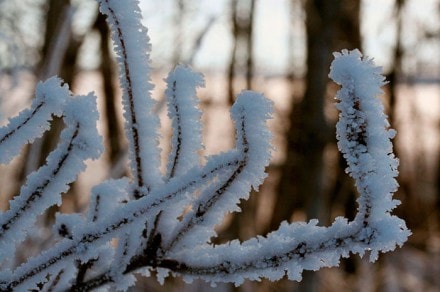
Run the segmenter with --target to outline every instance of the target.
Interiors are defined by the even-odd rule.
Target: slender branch
[[[49,122],[53,115],[61,116],[63,107],[70,94],[67,86],[59,86],[63,80],[53,77],[37,85],[36,92],[36,96],[30,108],[22,111],[16,116],[10,119],[8,124],[0,129],[0,151],[2,154],[0,157],[0,163],[8,163],[19,151],[24,144],[33,142],[36,138],[41,137],[44,132],[49,129]]]
[[[245,166],[245,161],[237,161],[237,164],[233,166],[232,174],[227,177],[226,181],[223,181],[218,187],[213,190],[210,190],[209,194],[204,196],[195,202],[193,211],[188,214],[182,221],[182,223],[178,226],[174,232],[175,236],[170,241],[164,250],[170,251],[185,237],[189,236],[190,232],[195,226],[199,226],[206,220],[206,216],[212,208],[220,199],[225,192],[227,192],[229,187],[235,182],[237,177],[242,171]]]
[[[79,283],[75,283],[69,290],[71,292],[79,292],[90,291],[95,288],[100,287],[113,281],[112,277],[110,273],[104,273],[102,274],[94,277],[84,282]]]
[[[64,272],[64,271],[62,268],[56,275],[55,277],[48,288],[47,287],[47,291],[51,292],[52,291],[56,291],[53,289],[56,289],[56,286],[59,282]]]
[[[174,129],[173,133],[174,133],[176,137],[175,136],[176,143],[173,144],[172,154],[171,152],[170,154],[170,168],[168,176],[170,178],[174,177],[175,175],[176,170],[178,162],[180,158],[182,142],[182,132],[181,117],[179,113],[179,109],[176,102],[172,106],[174,107],[175,117],[177,127],[172,129]],[[176,81],[174,81],[172,87],[172,98],[175,99],[176,97]]]
[[[241,174],[248,163],[249,155],[248,156],[249,146],[246,135],[245,117],[243,116],[241,120],[240,129],[236,132],[242,134],[241,141],[243,141],[241,151],[240,160],[237,160],[235,165],[234,165],[227,171],[231,173],[225,179],[221,179],[221,183],[216,184],[219,185],[213,189],[208,189],[208,191],[201,194],[199,198],[192,204],[192,211],[186,215],[173,233],[175,237],[168,241],[168,244],[163,248],[167,251],[170,251],[185,237],[189,235],[191,230],[196,226],[202,225],[202,222],[206,220],[206,217],[213,206],[217,204],[233,184],[238,180],[238,176]],[[213,228],[214,222],[208,226]],[[218,218],[222,218],[224,216],[217,216]],[[199,239],[203,241],[204,237]]]
[[[31,187],[35,190],[30,192],[25,188],[20,195],[22,204],[17,208],[12,209],[0,217],[0,239],[7,235],[9,231],[17,232],[17,230],[13,229],[23,215],[26,215],[28,221],[29,219],[29,210],[35,207],[38,201],[44,198],[45,193],[47,189],[66,165],[68,158],[73,154],[72,150],[74,146],[74,142],[79,132],[79,124],[77,123],[74,127],[73,133],[68,143],[67,147],[63,152],[58,161],[46,167],[54,167],[49,172],[45,180],[41,181],[38,185],[34,185]],[[48,208],[50,206],[43,206],[44,208]]]
[[[75,283],[80,283],[84,282],[84,279],[88,270],[90,270],[98,259],[90,259],[90,260],[84,263],[78,260],[77,263],[77,274],[76,278]]]
[[[128,99],[129,109],[128,111],[131,122],[132,127],[130,129],[130,133],[132,134],[133,148],[133,152],[135,165],[135,169],[132,170],[136,180],[137,185],[141,188],[144,187],[144,182],[142,174],[143,173],[142,164],[142,158],[140,154],[141,150],[139,138],[138,128],[137,127],[138,123],[136,114],[135,109],[135,105],[132,87],[132,81],[130,69],[128,62],[127,50],[126,46],[125,41],[119,20],[115,12],[109,4],[108,6],[108,0],[105,0],[105,3],[107,3],[110,14],[109,15],[113,20],[118,38],[120,43],[121,48],[120,52],[122,55],[122,70],[124,70],[125,84],[124,89],[126,90]]]
[[[177,175],[181,175],[192,167],[198,164],[199,156],[199,151],[203,148],[200,119],[201,119],[201,113],[198,107],[199,101],[196,95],[196,88],[204,86],[204,81],[202,75],[193,71],[188,66],[178,65],[169,75],[166,79],[167,85],[165,92],[168,109],[168,115],[172,122],[171,150],[168,158],[166,179],[168,179]]]
[[[329,233],[327,237],[317,242],[313,238],[299,242],[293,238],[290,244],[285,242],[283,247],[284,251],[277,250],[267,253],[261,253],[256,256],[250,254],[234,258],[234,246],[229,246],[229,248],[222,248],[221,261],[212,261],[212,265],[202,265],[195,263],[189,263],[185,261],[174,260],[175,262],[172,271],[185,275],[195,276],[209,281],[211,277],[221,278],[225,281],[231,281],[230,277],[234,278],[239,277],[241,273],[244,276],[254,273],[267,274],[267,270],[281,270],[283,275],[288,269],[288,265],[297,265],[303,269],[309,269],[300,266],[304,263],[311,259],[315,259],[318,254],[329,253],[344,254],[351,250],[354,244],[364,249],[370,244],[372,236],[368,238],[361,237],[362,229],[353,229],[352,233],[337,237]],[[323,261],[318,264],[322,267],[327,266],[333,263]],[[264,244],[259,244],[259,250],[264,249]],[[320,268],[313,265],[314,270]],[[227,254],[227,250],[233,251]],[[160,265],[158,266],[167,268],[168,267]],[[211,255],[216,252],[212,250]]]
[[[45,104],[46,103],[42,101],[35,107],[29,115],[29,116],[25,118],[22,123],[18,124],[15,128],[9,130],[7,133],[3,134],[1,138],[0,139],[0,144],[1,144],[7,140],[12,136],[16,134],[22,127],[30,123],[28,122],[31,121],[39,111]]]
[[[146,34],[146,29],[142,26],[138,3],[134,1],[99,0],[101,12],[107,15],[107,21],[112,32],[112,38],[114,42],[120,71],[120,82],[123,92],[123,98],[125,126],[129,144],[129,153],[130,167],[136,187],[132,195],[137,199],[149,193],[153,187],[160,184],[162,179],[159,169],[158,129],[159,119],[153,111],[155,102],[151,97],[150,91],[153,87],[150,81],[149,55],[150,47],[148,43],[149,39]]]

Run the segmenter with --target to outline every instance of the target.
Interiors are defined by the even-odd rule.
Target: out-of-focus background
[[[440,142],[440,0],[203,0],[141,0],[140,5],[152,44],[153,96],[159,101],[157,110],[163,124],[161,144],[164,158],[169,148],[170,125],[162,101],[166,74],[178,63],[186,63],[205,74],[206,88],[199,90],[203,114],[205,151],[201,154],[208,155],[233,147],[234,135],[228,109],[241,89],[252,89],[263,93],[275,102],[275,117],[270,123],[276,147],[265,184],[241,205],[243,213],[230,215],[218,229],[219,236],[214,242],[223,242],[236,238],[244,240],[257,234],[265,234],[277,228],[283,220],[291,221],[318,218],[323,226],[330,224],[336,216],[354,217],[356,210],[356,191],[350,178],[344,173],[345,163],[337,152],[334,126],[338,117],[333,98],[338,87],[327,78],[333,51],[357,48],[375,60],[383,69],[389,83],[384,87],[383,101],[392,126],[399,132],[394,142],[395,151],[400,160],[400,188],[394,196],[403,202],[394,213],[405,219],[413,234],[403,248],[380,257],[378,262],[371,264],[357,256],[342,260],[339,268],[325,269],[315,273],[306,272],[301,283],[284,280],[274,283],[263,281],[259,283],[247,282],[239,289],[227,284],[212,289],[202,283],[186,285],[179,279],[171,279],[162,287],[153,279],[141,279],[134,291],[395,291],[438,291],[440,287]],[[88,169],[72,187],[61,208],[62,213],[87,209],[88,192],[93,185],[107,178],[126,175],[126,141],[124,135],[116,66],[105,18],[99,14],[94,0],[0,0],[0,124],[30,103],[36,82],[57,74],[67,82],[74,93],[81,94],[96,91],[101,115],[99,129],[105,139],[106,152],[100,160],[88,163]],[[7,210],[9,198],[17,193],[27,174],[43,164],[47,155],[57,142],[63,123],[57,119],[49,133],[32,145],[23,149],[22,154],[7,166],[0,166],[0,210]],[[57,209],[53,208],[43,219],[43,224],[50,226]]]

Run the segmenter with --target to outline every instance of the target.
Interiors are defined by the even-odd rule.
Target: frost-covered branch
[[[336,55],[329,74],[342,88],[337,95],[340,118],[337,127],[338,146],[348,163],[348,173],[355,179],[359,194],[359,212],[353,222],[338,217],[330,227],[317,227],[317,219],[306,223],[282,223],[279,229],[264,237],[260,236],[241,243],[236,240],[215,247],[210,240],[216,236],[215,226],[221,223],[227,213],[240,211],[237,204],[243,199],[248,199],[251,189],[257,190],[266,176],[265,169],[269,163],[272,149],[271,136],[266,124],[272,113],[272,103],[261,94],[249,91],[240,93],[230,112],[236,131],[235,149],[207,157],[204,165],[200,164],[199,153],[202,148],[200,113],[195,89],[204,85],[203,76],[180,64],[167,77],[166,96],[169,116],[172,122],[171,148],[164,175],[159,172],[158,118],[152,110],[154,103],[150,96],[149,46],[145,28],[140,23],[140,11],[136,1],[99,0],[102,13],[107,15],[117,53],[123,97],[125,126],[130,146],[130,165],[133,177],[104,181],[92,189],[88,211],[82,214],[57,214],[53,231],[59,237],[50,247],[16,268],[8,257],[35,223],[36,217],[52,205],[60,203],[60,195],[85,167],[84,160],[98,157],[102,151],[101,140],[96,130],[97,112],[93,95],[73,97],[59,79],[53,78],[37,86],[37,96],[30,109],[26,110],[0,130],[0,162],[9,162],[24,143],[31,142],[48,128],[51,115],[62,115],[67,126],[62,133],[58,147],[48,156],[47,164],[29,176],[19,195],[11,201],[9,210],[0,215],[0,291],[23,290],[87,291],[102,286],[125,290],[136,282],[133,273],[140,272],[148,276],[151,270],[156,270],[160,282],[170,273],[181,276],[188,282],[200,278],[212,283],[231,282],[240,285],[245,279],[258,280],[264,277],[275,281],[286,275],[290,280],[300,280],[302,271],[338,265],[340,258],[356,252],[361,255],[370,250],[370,260],[376,260],[379,252],[386,252],[402,245],[410,234],[402,220],[389,213],[400,203],[392,199],[392,194],[397,188],[397,161],[392,152],[391,138],[396,134],[389,126],[377,96],[384,81],[379,69],[357,51],[345,51]]]
[[[250,91],[243,91],[238,97],[231,111],[236,130],[236,146],[240,159],[220,174],[215,182],[205,189],[201,193],[191,204],[191,209],[177,225],[166,245],[171,250],[181,241],[185,238],[189,240],[175,249],[180,249],[184,246],[193,246],[197,244],[206,243],[211,237],[216,235],[214,231],[215,225],[219,224],[227,212],[239,211],[236,206],[240,199],[247,199],[252,185],[256,190],[265,176],[265,167],[269,164],[271,146],[270,145],[270,134],[267,130],[265,124],[271,113],[271,103],[261,95]]]
[[[177,202],[182,200],[183,194],[196,191],[217,178],[218,174],[222,173],[233,166],[242,164],[246,155],[241,155],[237,150],[212,157],[203,168],[196,167],[190,170],[178,179],[173,179],[159,188],[153,189],[149,195],[138,200],[129,202],[119,207],[106,208],[105,213],[100,213],[101,220],[97,220],[95,225],[78,222],[72,239],[67,238],[53,248],[50,253],[38,257],[17,269],[10,287],[14,287],[29,279],[38,275],[42,278],[50,270],[64,264],[66,260],[75,258],[78,252],[86,249],[90,252],[97,250],[102,243],[108,241],[124,232],[132,230],[139,226],[143,227],[145,222],[150,218],[154,218],[160,211],[175,208]],[[249,125],[245,128],[241,122],[237,123],[243,128],[237,128],[237,133],[242,144],[238,144],[238,149],[242,148],[243,153],[249,152],[249,156],[264,155],[262,147],[267,147],[269,134],[258,135],[256,131],[265,119],[267,114],[267,108],[262,112],[258,112],[257,103],[252,103],[250,98],[255,97],[253,101],[262,96],[244,92],[238,99],[248,103],[248,111],[242,111],[245,106],[239,102],[235,114],[243,120],[249,120]],[[98,189],[106,188],[109,196],[114,196],[113,192],[117,191],[116,185],[122,190],[127,190],[129,186],[126,181],[121,181],[118,186],[114,181],[110,187],[105,186]],[[232,193],[225,198],[229,204],[224,206],[235,210],[239,198],[240,192],[236,194]],[[248,176],[249,184],[256,186],[260,182],[255,172],[243,171],[243,176]],[[254,171],[260,171],[264,173],[264,167],[268,160],[268,153],[262,161],[263,165],[248,162]],[[238,181],[241,183],[235,188],[236,192],[242,188],[246,188],[246,180]],[[254,145],[257,147],[243,147],[248,143],[243,141],[257,142],[248,145]],[[250,115],[246,118],[239,115],[245,113]],[[242,191],[242,196],[247,196],[247,192]],[[94,189],[96,194],[102,191]],[[258,119],[263,120],[258,123]],[[91,212],[96,212],[94,208]],[[165,234],[165,230],[160,231]],[[235,198],[230,195],[234,194]]]
[[[69,126],[62,133],[60,138],[61,142],[58,146],[48,157],[46,165],[30,175],[25,186],[21,190],[19,195],[10,201],[10,210],[0,215],[0,260],[7,258],[15,251],[14,246],[24,239],[25,231],[31,228],[37,216],[41,214],[52,205],[61,204],[60,194],[68,190],[68,184],[74,181],[79,172],[85,169],[84,160],[91,158],[98,158],[102,150],[101,141],[96,129],[97,114],[95,100],[93,95],[72,98],[66,104],[64,112],[64,121]]]
[[[178,66],[171,72],[166,80],[168,86],[165,92],[167,101],[168,115],[172,121],[172,133],[171,142],[172,148],[170,152],[167,167],[167,172],[166,176],[168,179],[181,174],[198,164],[199,160],[199,153],[202,149],[201,124],[200,125],[201,112],[198,108],[199,101],[196,95],[196,88],[204,86],[203,76],[192,71],[189,67]]]
[[[134,196],[138,198],[148,193],[151,187],[157,185],[161,179],[159,168],[158,130],[159,122],[158,117],[152,113],[155,103],[150,92],[153,86],[150,82],[150,71],[149,58],[150,46],[146,28],[141,25],[141,13],[136,1],[103,0],[99,0],[101,12],[107,16],[107,20],[110,25],[119,67],[120,81],[123,92],[123,100],[125,123],[125,128],[129,142],[129,152],[130,166],[135,183],[138,187],[134,191]]]
[[[355,50],[350,52],[346,51],[334,54],[336,58],[331,67],[330,77],[337,83],[342,86],[336,97],[339,102],[336,107],[341,111],[337,129],[338,146],[347,161],[348,167],[347,171],[355,180],[357,189],[361,195],[360,200],[360,208],[358,216],[363,217],[364,225],[368,224],[369,218],[374,211],[381,215],[388,213],[397,206],[400,202],[391,198],[392,194],[397,190],[398,184],[395,178],[398,174],[398,159],[393,156],[391,139],[397,133],[391,129],[385,115],[383,106],[377,96],[382,94],[381,86],[385,84],[380,67],[376,67],[371,59],[363,59],[359,51]]]
[[[43,133],[49,129],[49,122],[52,118],[52,115],[61,116],[63,107],[70,94],[67,85],[61,86],[62,82],[59,78],[53,77],[46,81],[38,84],[36,88],[36,95],[30,108],[23,111],[17,116],[10,119],[8,124],[0,129],[0,163],[8,163],[12,158],[18,154],[22,146],[27,143],[31,143],[37,138],[41,137]]]

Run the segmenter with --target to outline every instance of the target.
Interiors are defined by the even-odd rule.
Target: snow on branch
[[[62,113],[63,106],[70,94],[67,85],[61,86],[62,80],[56,77],[52,77],[44,82],[40,82],[36,88],[36,95],[30,108],[20,112],[18,116],[10,119],[8,124],[0,129],[0,163],[8,163],[12,158],[18,154],[22,146],[27,143],[31,143],[37,138],[41,137],[43,133],[49,129],[49,122],[53,115],[60,116]]]
[[[237,161],[232,165],[220,173],[215,182],[203,190],[200,195],[191,202],[191,209],[180,222],[176,222],[176,228],[172,233],[166,246],[170,251],[179,250],[185,247],[193,247],[208,242],[211,237],[215,236],[214,227],[219,224],[227,212],[240,211],[237,207],[240,199],[247,199],[252,188],[257,189],[265,177],[265,168],[269,163],[271,146],[270,141],[271,135],[266,126],[266,120],[271,117],[272,103],[259,94],[249,91],[243,91],[238,97],[231,111],[236,130],[236,150],[239,155]]]
[[[317,226],[318,221],[282,223],[279,229],[265,236],[259,236],[243,242],[236,240],[215,247],[210,240],[216,236],[215,228],[228,213],[240,211],[238,204],[263,182],[271,155],[271,134],[266,124],[272,113],[272,102],[260,94],[250,91],[241,92],[231,110],[236,133],[235,147],[228,151],[207,157],[205,165],[200,163],[199,152],[203,148],[201,134],[202,127],[196,89],[204,85],[203,76],[182,65],[177,66],[166,79],[167,84],[166,95],[169,116],[172,122],[171,148],[164,175],[159,171],[158,118],[153,111],[154,103],[150,96],[149,42],[145,29],[140,22],[140,12],[137,1],[99,0],[101,11],[107,16],[117,54],[124,105],[125,129],[129,140],[131,177],[105,181],[93,188],[88,210],[83,213],[57,214],[52,245],[17,267],[11,257],[18,245],[35,225],[36,218],[52,205],[60,203],[61,194],[68,190],[68,186],[85,167],[84,160],[98,158],[102,151],[102,143],[95,126],[98,116],[94,95],[71,97],[67,87],[56,77],[37,86],[37,96],[30,109],[23,111],[0,131],[0,161],[7,162],[18,153],[19,146],[32,141],[46,130],[52,114],[63,116],[66,125],[57,148],[48,156],[46,164],[29,176],[19,195],[10,201],[10,209],[0,215],[0,291],[23,290],[87,291],[102,287],[112,290],[126,290],[135,284],[134,272],[149,275],[150,270],[156,270],[159,281],[163,282],[170,273],[189,282],[199,278],[212,283],[231,282],[240,285],[246,279],[256,280],[267,278],[274,281],[286,276],[299,282],[303,270],[317,270],[323,267],[337,266],[341,257],[348,257],[350,253],[364,254],[370,250],[370,260],[376,260],[380,252],[390,251],[403,244],[410,234],[403,221],[390,213],[399,204],[392,197],[398,186],[396,181],[398,161],[393,155],[391,140],[396,131],[390,129],[377,95],[384,82],[380,69],[357,51],[336,53],[329,77],[342,86],[337,96],[340,119],[337,126],[338,147],[348,162],[348,173],[355,179],[359,194],[359,211],[354,221],[338,217],[330,227]]]
[[[159,119],[153,112],[155,104],[150,92],[153,86],[150,82],[150,74],[149,55],[151,48],[146,28],[141,23],[141,13],[136,1],[104,0],[98,0],[101,12],[106,15],[111,30],[119,67],[120,82],[123,93],[123,101],[126,133],[129,141],[129,152],[130,166],[136,187],[133,195],[138,198],[148,193],[150,189],[161,181],[161,175],[159,171],[159,162],[158,135]]]
[[[194,72],[188,67],[179,65],[171,72],[166,80],[168,86],[165,93],[167,99],[168,115],[172,121],[172,135],[171,142],[172,148],[169,157],[167,167],[167,179],[182,174],[193,166],[197,165],[199,160],[198,153],[202,148],[201,126],[200,122],[201,116],[201,112],[198,108],[199,101],[196,95],[196,88],[204,86],[203,75]]]
[[[393,250],[396,245],[401,246],[410,234],[405,225],[404,221],[395,216],[389,214],[401,202],[392,198],[392,194],[397,190],[398,160],[393,153],[391,140],[397,132],[390,128],[383,106],[377,96],[382,94],[381,86],[385,84],[385,78],[381,75],[382,69],[374,65],[373,60],[363,57],[358,50],[351,51],[343,50],[342,53],[335,53],[335,59],[331,66],[330,77],[342,87],[335,97],[340,102],[336,105],[340,112],[337,128],[338,147],[347,161],[348,167],[347,171],[355,180],[357,189],[360,194],[358,201],[359,205],[359,211],[355,221],[362,225],[366,231],[373,239],[370,245],[372,251],[371,258],[376,260],[378,251],[386,251]]]
[[[94,95],[74,97],[65,103],[64,120],[68,126],[61,134],[59,146],[47,157],[47,163],[35,172],[29,175],[25,186],[21,187],[20,194],[10,201],[10,210],[0,215],[0,260],[7,258],[15,251],[15,246],[24,239],[25,232],[31,228],[37,217],[52,205],[61,204],[61,199],[60,195],[69,189],[68,184],[76,180],[77,174],[85,169],[84,160],[91,158],[97,159],[102,151],[101,140],[95,128],[98,116]]]

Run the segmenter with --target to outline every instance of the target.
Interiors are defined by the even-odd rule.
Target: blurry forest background
[[[241,204],[244,213],[231,215],[218,230],[219,234],[216,243],[236,238],[244,240],[257,234],[265,234],[277,228],[281,221],[319,219],[321,225],[329,225],[337,215],[353,218],[356,212],[356,191],[350,178],[344,173],[345,163],[337,151],[334,126],[338,117],[332,100],[338,87],[327,78],[333,51],[358,48],[382,66],[389,82],[382,97],[393,128],[397,129],[398,135],[394,141],[395,151],[400,160],[400,188],[394,196],[403,202],[394,213],[405,219],[413,234],[405,246],[393,253],[384,254],[374,266],[356,256],[343,260],[340,267],[305,273],[301,284],[284,280],[274,283],[263,281],[259,283],[247,282],[241,287],[221,285],[208,291],[438,291],[440,284],[440,129],[440,0],[231,0],[215,1],[175,0],[153,1],[141,0],[144,22],[149,29],[152,46],[153,82],[156,86],[153,95],[159,102],[156,110],[161,117],[163,128],[161,146],[167,154],[170,125],[162,102],[164,85],[163,79],[176,63],[187,63],[205,74],[207,87],[198,91],[202,104],[206,155],[233,147],[233,128],[227,111],[240,89],[252,89],[262,92],[275,102],[275,116],[270,125],[274,133],[274,144],[277,150],[268,171],[270,175],[258,193],[253,194],[250,200]],[[57,74],[63,78],[77,94],[96,91],[101,112],[100,131],[105,138],[106,154],[98,161],[89,163],[88,169],[72,187],[70,195],[64,197],[62,213],[85,210],[90,187],[107,178],[116,178],[126,174],[126,142],[124,137],[116,66],[106,23],[93,0],[0,0],[0,119],[2,123],[30,103],[36,82]],[[0,166],[0,210],[7,210],[9,197],[17,193],[26,176],[44,162],[47,155],[57,142],[63,121],[55,121],[51,131],[41,139],[23,150],[22,155],[7,166]],[[207,291],[209,286],[202,283],[186,285],[179,279],[170,279],[163,288],[153,279],[143,278],[134,291]],[[54,207],[42,220],[49,230],[56,211]],[[22,251],[20,256],[24,259],[29,251]],[[29,246],[37,245],[29,238]]]

